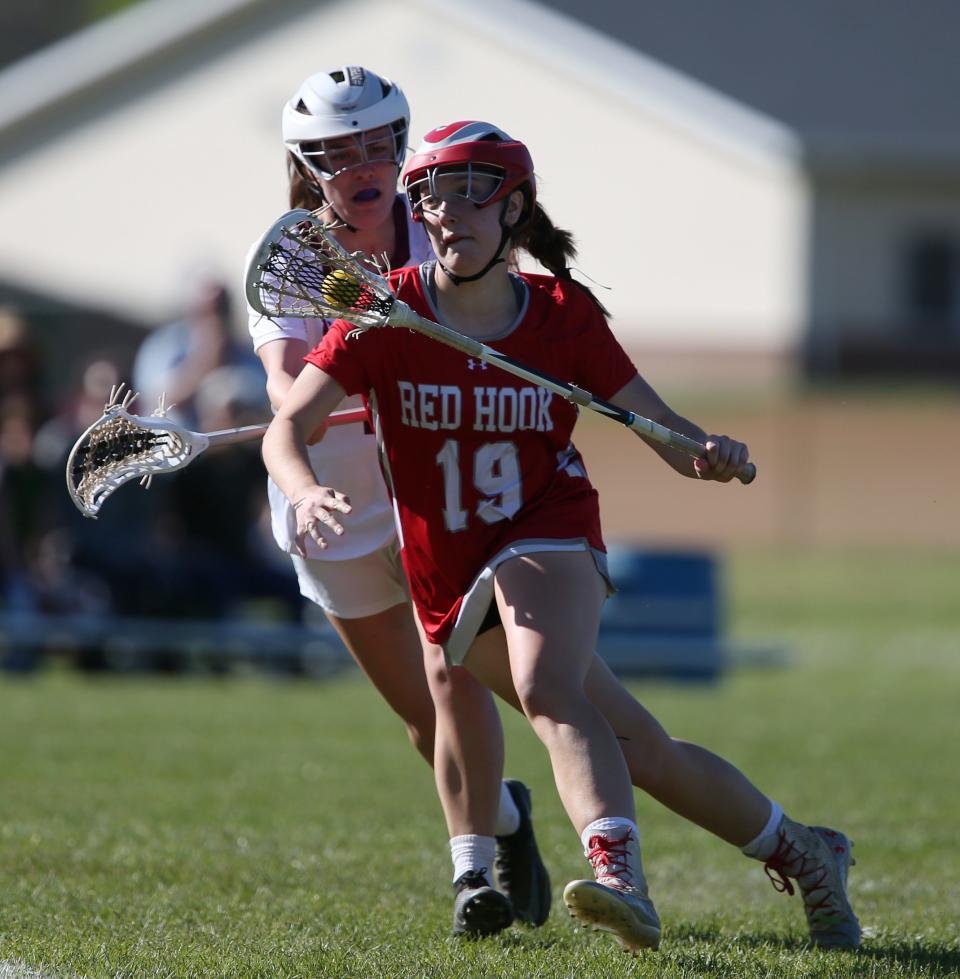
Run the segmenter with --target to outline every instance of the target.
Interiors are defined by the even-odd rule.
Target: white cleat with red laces
[[[847,880],[849,868],[854,862],[851,853],[852,844],[843,833],[823,827],[808,827],[784,817],[779,828],[777,849],[765,862],[766,871],[776,889],[791,895],[795,892],[789,878],[795,879],[802,895],[811,938],[814,945],[825,948],[857,949],[861,940],[861,927],[847,897]]]
[[[655,949],[659,947],[661,932],[660,920],[647,892],[647,887],[643,874],[638,841],[631,830],[618,840],[602,833],[590,837],[586,855],[594,867],[595,880],[574,880],[565,887],[563,897],[570,914],[587,927],[612,933],[626,950],[634,954],[643,949]]]

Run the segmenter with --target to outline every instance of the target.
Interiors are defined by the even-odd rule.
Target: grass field
[[[559,908],[537,932],[515,928],[486,943],[458,942],[448,936],[451,899],[445,835],[430,775],[369,688],[353,676],[323,684],[262,679],[88,679],[54,668],[34,679],[0,681],[0,977],[83,977],[619,977],[720,977],[947,976],[960,974],[960,858],[955,836],[960,820],[958,697],[960,693],[960,555],[846,554],[751,552],[728,559],[732,636],[784,648],[790,656],[785,667],[734,671],[717,687],[636,684],[636,692],[676,734],[705,742],[737,762],[797,818],[837,824],[856,840],[851,895],[868,935],[860,954],[808,952],[800,899],[775,894],[759,866],[641,797],[638,802],[651,890],[666,925],[661,952],[630,959],[608,938],[579,931]],[[587,870],[573,832],[560,809],[542,751],[520,719],[507,715],[508,771],[533,786],[539,838],[556,887]]]

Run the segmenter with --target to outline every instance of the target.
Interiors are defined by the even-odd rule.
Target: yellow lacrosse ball
[[[324,278],[320,288],[320,292],[325,301],[335,308],[346,309],[354,305],[360,297],[361,289],[360,284],[356,278],[341,269],[335,269]]]

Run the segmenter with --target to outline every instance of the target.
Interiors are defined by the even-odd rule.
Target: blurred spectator
[[[291,569],[272,560],[272,550],[262,546],[263,472],[259,440],[208,450],[195,463],[171,475],[164,532],[170,539],[175,540],[184,560],[184,573],[191,582],[188,614],[216,616],[240,613],[252,602],[271,604],[286,619],[299,620],[303,603]],[[255,368],[225,365],[205,377],[196,394],[195,405],[201,430],[212,431],[262,422],[270,418],[262,370],[258,362]]]
[[[51,471],[62,469],[71,448],[81,434],[101,416],[112,391],[121,381],[119,369],[116,363],[105,353],[93,359],[82,368],[79,386],[67,394],[58,412],[41,426],[36,435],[34,451],[34,457],[40,466]]]
[[[40,539],[50,523],[49,488],[44,472],[35,464],[33,456],[35,432],[43,417],[44,410],[39,395],[39,359],[23,319],[11,308],[0,309],[0,606],[11,611],[29,611],[38,605],[34,575],[35,558]]]
[[[61,615],[76,614],[102,615],[111,612],[112,600],[110,584],[102,578],[83,569],[74,562],[74,547],[68,531],[60,527],[54,527],[39,540],[32,575],[40,611]]]
[[[195,401],[199,424],[204,432],[261,423],[270,419],[270,405],[264,389],[264,371],[258,359],[240,365],[219,367],[204,378],[198,389]],[[258,447],[259,443],[255,441],[251,445]]]
[[[228,291],[222,283],[207,279],[200,285],[183,319],[155,329],[143,342],[137,353],[133,367],[133,388],[141,395],[134,407],[139,414],[149,414],[156,408],[160,394],[165,396],[166,404],[176,406],[170,415],[192,429],[198,426],[196,398],[203,380],[219,367],[248,365],[260,369],[259,362],[249,349],[249,345],[237,338],[231,316],[231,304]]]
[[[5,398],[14,395],[20,395],[29,399],[34,399],[39,388],[39,358],[29,336],[25,322],[15,311],[9,308],[0,308],[0,397]]]
[[[36,420],[34,405],[23,394],[8,394],[0,402],[0,592],[5,608],[16,611],[31,610],[37,605],[33,572],[39,541],[50,523],[49,486],[44,472],[33,461],[33,443]]]
[[[303,602],[291,570],[270,540],[265,541],[263,471],[259,440],[211,450],[179,472],[156,477],[148,493],[133,483],[112,494],[96,521],[85,518],[73,505],[63,483],[67,456],[81,434],[102,415],[112,389],[124,379],[121,354],[86,343],[87,356],[72,373],[45,361],[35,340],[49,338],[15,312],[0,309],[0,615],[38,614],[211,619],[234,615],[300,621]],[[248,347],[234,338],[227,294],[217,283],[208,283],[182,322],[160,328],[141,344],[136,367],[139,387],[145,396],[132,407],[137,414],[150,414],[162,389],[181,405],[178,419],[203,432],[265,422],[270,418],[262,365]],[[37,662],[35,649],[7,644],[0,658],[0,668],[27,670]],[[65,391],[51,414],[39,396],[54,374]]]
[[[44,611],[66,613],[113,611],[125,615],[143,615],[166,577],[175,578],[175,572],[166,572],[163,543],[157,527],[161,490],[149,497],[136,487],[124,488],[111,497],[97,522],[83,517],[73,506],[63,486],[66,459],[76,440],[102,414],[112,389],[121,379],[119,368],[109,353],[94,354],[80,369],[78,380],[65,396],[58,412],[40,427],[34,440],[33,459],[46,476],[51,527],[39,543],[34,574],[39,589],[38,602]]]

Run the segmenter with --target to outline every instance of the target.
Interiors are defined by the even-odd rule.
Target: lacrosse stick
[[[146,486],[153,474],[170,472],[185,467],[210,446],[232,444],[262,438],[268,424],[252,425],[206,433],[193,432],[167,417],[163,397],[151,417],[133,415],[128,409],[137,396],[122,384],[112,390],[103,415],[80,436],[68,456],[66,467],[66,481],[69,494],[77,508],[86,516],[95,518],[107,498],[124,483],[138,478]],[[368,420],[366,409],[358,408],[331,413],[327,423],[333,426]]]
[[[533,369],[477,341],[421,316],[392,294],[388,281],[363,265],[366,258],[361,252],[347,253],[311,211],[299,209],[284,214],[267,232],[249,258],[246,273],[246,297],[253,308],[267,317],[340,318],[362,329],[385,326],[406,327],[549,390],[574,403],[597,412],[658,443],[705,461],[707,455],[706,446],[658,423],[595,397],[589,392]],[[755,479],[756,467],[748,462],[737,471],[736,478],[746,485]]]

